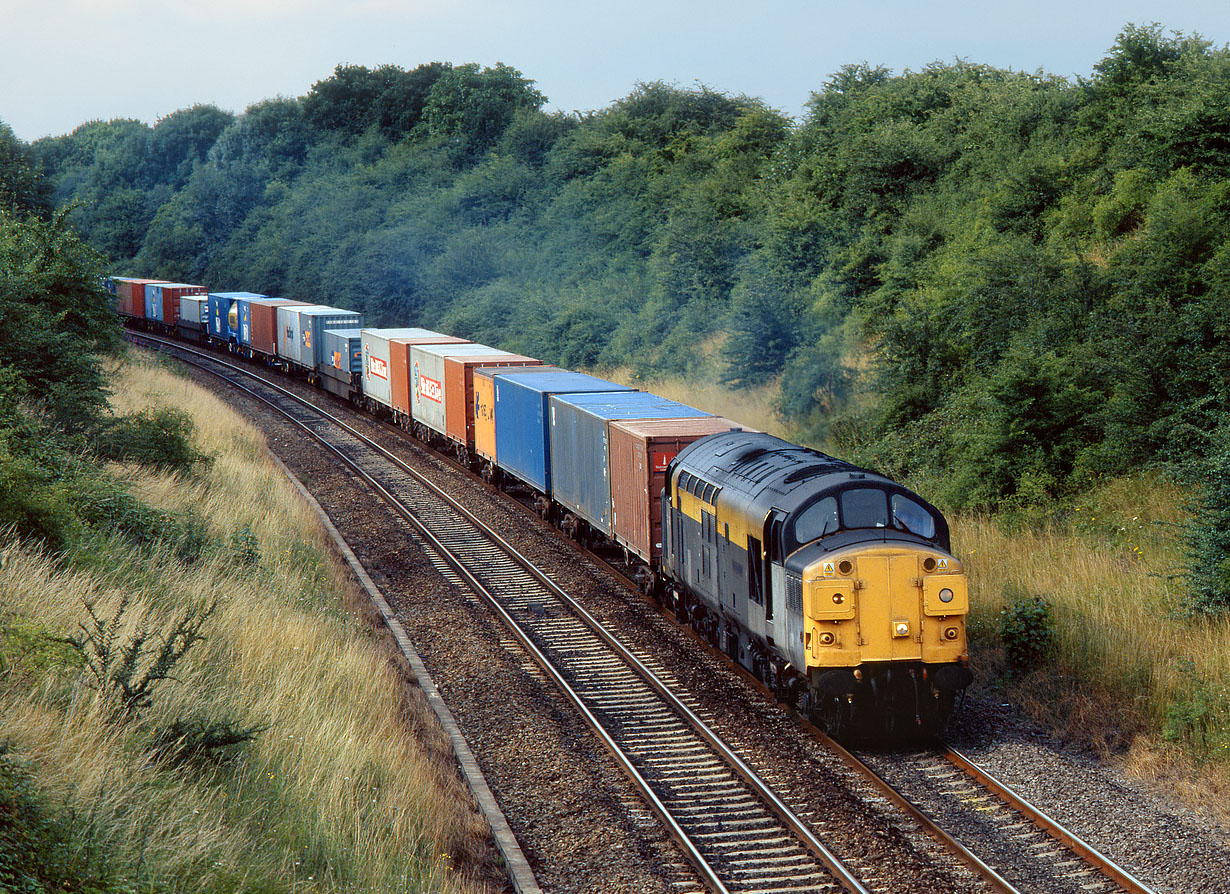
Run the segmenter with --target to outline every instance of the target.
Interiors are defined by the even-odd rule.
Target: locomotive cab
[[[956,693],[971,682],[964,618],[968,611],[968,582],[961,565],[947,550],[947,528],[939,512],[899,486],[852,472],[794,517],[796,543],[814,534],[814,539],[795,548],[786,559],[788,650],[793,667],[806,670],[809,708],[833,731],[935,734],[941,730],[951,712]]]

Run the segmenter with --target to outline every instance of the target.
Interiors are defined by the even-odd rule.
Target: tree
[[[463,157],[475,158],[493,146],[512,122],[519,111],[540,108],[547,98],[533,87],[533,81],[526,78],[516,69],[501,63],[492,68],[482,68],[473,63],[453,68],[443,73],[432,86],[423,110],[423,124],[427,132],[457,145]]]

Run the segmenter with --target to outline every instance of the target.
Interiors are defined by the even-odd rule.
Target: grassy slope
[[[0,552],[0,736],[29,768],[43,803],[62,829],[59,858],[76,862],[77,873],[123,876],[144,889],[195,891],[423,890],[468,892],[487,889],[469,876],[490,858],[489,838],[451,764],[447,744],[438,738],[416,739],[408,730],[433,728],[425,703],[408,688],[347,609],[348,585],[313,515],[266,458],[261,434],[203,390],[159,368],[135,363],[119,369],[113,403],[120,411],[157,403],[187,408],[196,421],[200,447],[217,456],[210,470],[190,481],[123,469],[143,499],[166,510],[198,512],[221,548],[191,568],[167,555],[138,555],[118,541],[100,544],[88,570],[66,571],[35,550],[10,544]],[[130,594],[129,629],[142,618],[156,631],[184,606],[217,598],[220,606],[204,628],[208,639],[190,653],[139,720],[109,721],[76,666],[45,635],[69,635],[83,617],[82,599],[98,600],[101,613],[111,612],[123,593]],[[184,717],[228,721],[264,729],[231,764],[189,763],[177,768],[151,760],[146,748],[153,733]],[[244,558],[248,530],[255,536],[259,564],[249,566]]]

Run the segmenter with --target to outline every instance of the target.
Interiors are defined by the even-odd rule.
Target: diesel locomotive
[[[900,737],[938,734],[970,681],[965,622],[969,600],[965,571],[950,551],[948,526],[938,510],[903,486],[879,474],[667,399],[592,376],[546,366],[535,359],[420,328],[365,328],[360,313],[247,293],[207,292],[203,287],[113,276],[118,312],[132,324],[182,336],[286,370],[404,427],[421,440],[453,450],[461,463],[531,498],[541,516],[581,543],[621,548],[643,592],[659,599],[718,648],[836,736]]]
[[[938,510],[901,485],[881,475],[763,433],[735,431],[708,436],[684,448],[669,466],[663,509],[662,587],[671,607],[715,645],[836,735],[933,735],[942,731],[958,696],[971,682],[964,620],[969,608],[967,579],[960,562],[950,552],[948,524]]]

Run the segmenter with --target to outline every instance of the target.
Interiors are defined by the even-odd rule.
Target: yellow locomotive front
[[[801,637],[814,710],[834,733],[851,729],[899,734],[913,729],[927,734],[939,732],[951,711],[956,693],[970,683],[965,618],[969,608],[967,579],[961,564],[946,552],[909,543],[854,544],[813,559],[800,570],[803,625]]]
[[[726,432],[697,441],[680,452],[671,467],[665,504],[662,572],[668,600],[694,627],[787,700],[811,714],[834,734],[900,737],[941,733],[958,695],[973,679],[968,669],[965,622],[969,601],[965,571],[950,551],[949,530],[942,513],[918,495],[887,477],[762,433]]]

